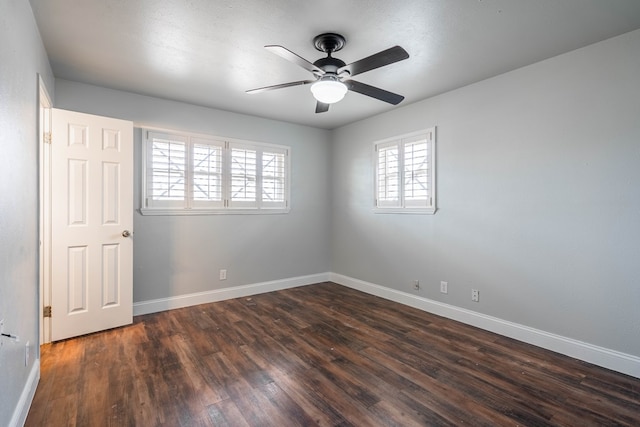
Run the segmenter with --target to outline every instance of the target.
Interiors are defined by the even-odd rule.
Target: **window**
[[[174,133],[167,133],[150,130],[143,130],[144,141],[143,184],[142,214],[197,214],[220,213],[279,213],[288,211],[289,183],[289,148],[275,145]]]
[[[435,213],[436,208],[435,201],[435,128],[374,143],[375,157],[375,190],[375,212],[412,213]]]

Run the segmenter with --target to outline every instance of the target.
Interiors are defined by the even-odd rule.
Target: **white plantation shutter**
[[[289,147],[242,141],[231,141],[186,134],[173,134],[146,130],[145,134],[143,201],[142,213],[154,215],[181,214],[196,214],[270,211],[276,213],[287,212],[289,204]]]
[[[271,150],[262,152],[262,180],[261,203],[263,208],[286,208],[286,190],[287,184],[286,180],[287,160],[288,151],[284,149],[280,150]]]
[[[255,145],[250,145],[230,142],[231,180],[229,202],[229,207],[243,209],[249,208],[258,209],[281,209],[287,207],[287,193],[288,149]]]
[[[257,207],[257,151],[251,147],[235,144],[230,144],[231,174],[231,182],[229,204],[232,207]]]
[[[186,175],[187,143],[186,138],[180,136],[148,132],[148,148],[146,174],[146,183],[147,207],[185,207],[185,195],[187,186]]]
[[[377,206],[400,207],[400,192],[399,147],[397,141],[385,144],[380,144],[377,148],[377,164],[376,168],[377,174]]]
[[[427,205],[430,197],[429,184],[429,157],[427,139],[426,134],[403,140],[404,162],[404,206],[409,207],[423,207]]]
[[[404,212],[435,213],[435,128],[380,142],[374,144],[375,152],[375,206],[379,212]]]
[[[197,138],[193,138],[192,143],[192,207],[197,208],[222,207],[224,202],[223,197],[223,160],[224,142]]]

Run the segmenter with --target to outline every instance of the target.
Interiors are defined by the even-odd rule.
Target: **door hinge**
[[[43,317],[46,318],[51,318],[52,316],[52,307],[50,306],[45,306],[43,309]]]
[[[43,135],[43,137],[44,143],[51,144],[52,142],[52,133],[50,132],[45,132]]]

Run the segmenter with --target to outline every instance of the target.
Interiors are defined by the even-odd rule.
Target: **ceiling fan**
[[[313,73],[315,80],[304,80],[263,87],[245,91],[250,94],[294,86],[311,84],[311,91],[317,101],[315,113],[327,112],[330,104],[340,101],[349,90],[395,105],[401,102],[404,98],[403,96],[372,86],[351,79],[353,76],[409,58],[409,54],[401,46],[395,46],[349,64],[331,55],[342,49],[347,41],[342,35],[334,33],[324,33],[315,37],[313,42],[316,49],[328,55],[312,63],[282,46],[276,45],[270,45],[264,46],[267,50]]]

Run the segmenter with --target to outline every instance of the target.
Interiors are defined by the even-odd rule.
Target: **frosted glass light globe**
[[[335,103],[343,99],[348,90],[347,86],[343,83],[339,81],[331,79],[319,80],[312,85],[310,89],[315,99],[321,103],[330,104]]]

